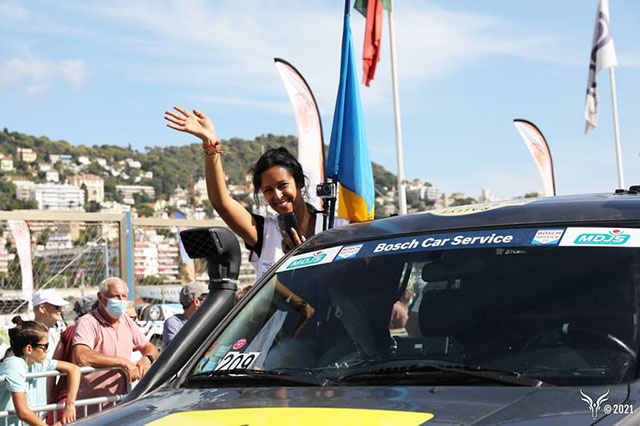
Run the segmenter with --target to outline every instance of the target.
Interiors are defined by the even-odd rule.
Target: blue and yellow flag
[[[360,98],[350,26],[350,14],[346,13],[344,19],[340,81],[334,115],[326,172],[326,176],[338,181],[340,185],[338,203],[338,216],[348,218],[352,223],[374,219],[375,198],[373,174],[369,155],[363,115]]]

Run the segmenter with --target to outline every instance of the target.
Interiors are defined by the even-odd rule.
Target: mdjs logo
[[[606,233],[584,233],[577,236],[573,244],[588,245],[624,245],[629,239],[631,235],[624,234],[623,230],[615,229]]]
[[[314,253],[310,256],[305,257],[297,259],[291,262],[285,269],[290,269],[299,268],[304,266],[308,266],[320,263],[326,256],[326,253],[321,251],[317,251],[319,252]]]

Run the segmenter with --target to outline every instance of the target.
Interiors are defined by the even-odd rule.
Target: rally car
[[[639,424],[640,266],[640,187],[608,194],[530,199],[457,207],[345,226],[316,235],[283,258],[238,302],[233,304],[233,279],[224,274],[236,267],[233,259],[211,263],[211,294],[122,405],[85,420],[89,424],[156,425],[208,423],[223,424],[445,424],[449,425],[520,424]],[[202,239],[204,253],[210,245],[223,254],[227,243],[223,231],[210,229]]]

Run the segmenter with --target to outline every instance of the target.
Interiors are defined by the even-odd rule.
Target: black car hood
[[[281,426],[288,424],[365,424],[486,425],[523,423],[528,425],[567,424],[573,425],[608,424],[622,418],[617,414],[604,415],[605,404],[623,403],[627,398],[629,388],[625,385],[610,387],[585,387],[581,390],[595,401],[609,390],[608,400],[602,404],[594,419],[587,403],[583,401],[580,388],[570,387],[527,388],[511,387],[439,387],[417,386],[327,387],[303,387],[175,389],[162,389],[146,397],[119,406],[86,419],[80,424],[105,425],[140,425],[243,424],[274,424]]]

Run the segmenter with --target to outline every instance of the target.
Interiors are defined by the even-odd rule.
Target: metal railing
[[[185,263],[179,254],[178,231],[187,227],[227,226],[220,220],[135,218],[127,214],[114,214],[27,210],[14,211],[0,211],[0,314],[9,315],[26,312],[27,301],[23,292],[22,267],[18,253],[18,247],[10,225],[11,220],[25,221],[28,226],[31,258],[30,265],[32,280],[26,280],[33,292],[48,287],[56,287],[64,297],[72,299],[83,296],[87,293],[94,294],[97,284],[108,276],[120,276],[129,284],[130,296],[135,301],[137,287],[177,286],[190,280],[207,281],[206,266],[198,261]],[[256,279],[253,269],[246,260],[249,253],[242,243],[243,261],[239,286],[251,284]]]
[[[89,398],[75,401],[76,410],[82,408],[84,414],[82,417],[89,416],[88,407],[96,404],[100,413],[103,409],[103,405],[109,403],[116,403],[123,400],[131,389],[131,384],[128,379],[128,375],[125,369],[118,367],[79,367],[82,374],[108,370],[120,370],[122,373],[127,384],[127,393],[114,395]],[[37,414],[53,412],[53,422],[57,422],[57,411],[63,409],[65,405],[64,403],[53,403],[42,406],[28,407]],[[26,380],[37,378],[58,377],[67,374],[56,370],[33,373],[27,373]],[[8,426],[9,416],[16,416],[16,410],[0,411],[0,421],[4,426]],[[4,376],[0,376],[0,384],[7,380]],[[18,419],[18,425],[23,425],[22,421]]]

